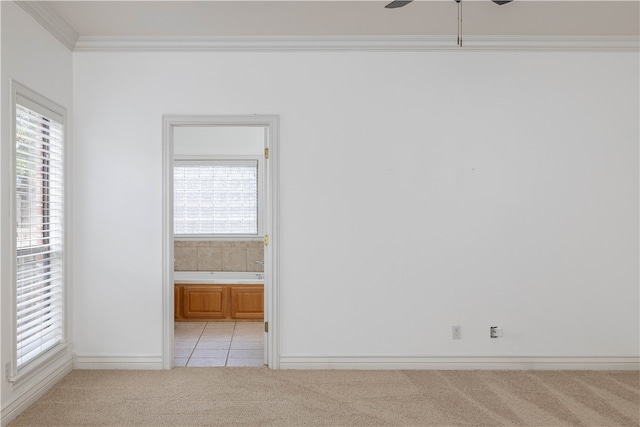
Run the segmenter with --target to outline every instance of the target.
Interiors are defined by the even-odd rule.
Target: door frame
[[[268,245],[265,245],[264,260],[264,321],[268,323],[268,333],[265,333],[265,363],[272,369],[279,369],[279,308],[278,304],[279,250],[279,115],[163,115],[163,194],[162,203],[163,207],[162,234],[163,332],[163,347],[162,351],[163,369],[172,369],[174,365],[174,247],[173,224],[173,171],[174,153],[173,128],[180,126],[260,126],[266,129],[265,146],[268,150],[268,159],[264,159],[264,181],[263,185],[264,193],[264,234],[269,236]]]

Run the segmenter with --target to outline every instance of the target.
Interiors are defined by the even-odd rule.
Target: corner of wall
[[[35,3],[4,1],[0,3],[0,85],[2,86],[0,104],[0,184],[7,188],[12,179],[9,160],[11,156],[11,121],[9,81],[13,79],[35,90],[71,111],[72,97],[72,54],[69,49],[42,27],[42,23],[34,19],[19,3]],[[12,384],[2,376],[1,385],[1,422],[3,426],[7,424],[21,412],[73,369],[71,350],[69,349],[49,363],[41,370],[18,384]],[[2,190],[0,197],[0,286],[1,297],[0,314],[1,342],[0,365],[3,373],[7,362],[11,360],[11,300],[11,292],[12,280],[6,267],[12,262],[12,250],[6,237],[11,233],[10,204],[10,193]]]
[[[65,356],[56,361],[55,365],[35,376],[28,381],[15,388],[15,392],[10,400],[2,403],[1,416],[1,423],[2,427],[6,426],[22,412],[73,370],[73,357],[67,352]]]

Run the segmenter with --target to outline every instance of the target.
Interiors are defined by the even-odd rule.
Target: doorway
[[[264,331],[264,363],[273,369],[279,369],[278,322],[277,312],[278,242],[278,139],[279,117],[274,115],[260,115],[232,116],[216,115],[212,116],[164,116],[163,121],[163,341],[163,368],[168,369],[174,368],[174,329],[178,323],[174,319],[180,296],[175,292],[174,277],[174,265],[176,261],[174,227],[182,222],[179,213],[174,219],[174,168],[177,160],[195,160],[211,157],[212,150],[197,151],[196,146],[202,143],[184,145],[179,140],[185,135],[191,135],[209,131],[214,134],[226,133],[233,128],[253,134],[257,131],[263,135],[258,169],[260,194],[259,222],[254,231],[249,224],[246,235],[240,237],[250,245],[260,244],[264,251],[262,260],[254,262],[264,270],[255,276],[263,281],[264,325],[241,326],[242,321],[231,323],[225,327],[217,326],[213,322],[191,326],[193,331],[200,328],[211,331],[233,328],[240,332],[248,330],[255,336],[258,332],[257,326]],[[252,157],[239,146],[233,147],[233,138],[226,138],[227,146],[216,153],[218,160],[231,160],[236,157],[234,164],[245,164]],[[228,239],[236,231],[219,228]],[[249,295],[244,287],[240,295]],[[251,301],[254,296],[247,296],[247,301]]]

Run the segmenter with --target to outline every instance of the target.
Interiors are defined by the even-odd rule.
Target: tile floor
[[[179,367],[211,367],[234,366],[262,366],[264,362],[264,324],[260,322],[176,322],[174,333],[174,366]]]

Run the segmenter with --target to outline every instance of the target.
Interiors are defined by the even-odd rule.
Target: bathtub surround
[[[260,284],[264,284],[264,272],[233,272],[211,271],[174,271],[174,284]]]
[[[233,284],[182,284],[176,278],[174,288],[174,321],[249,321],[260,322],[264,320],[264,285],[243,283]]]
[[[243,272],[262,272],[264,261],[264,244],[262,240],[256,241],[195,241],[175,240],[174,245],[175,271],[220,271]]]

